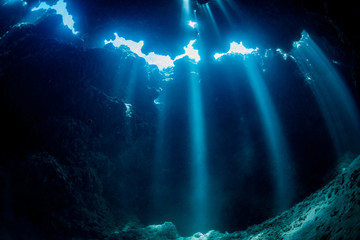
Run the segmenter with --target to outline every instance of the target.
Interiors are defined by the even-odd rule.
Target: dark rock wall
[[[149,72],[145,70],[143,61],[136,58],[126,50],[84,49],[77,38],[64,42],[64,38],[60,37],[62,31],[53,30],[53,34],[46,29],[47,25],[61,26],[60,18],[51,16],[37,26],[27,25],[16,27],[2,37],[0,42],[1,50],[0,61],[1,71],[1,107],[2,111],[1,126],[2,137],[1,166],[2,201],[1,208],[1,225],[15,238],[32,235],[24,231],[17,231],[18,228],[36,229],[45,234],[47,240],[59,233],[59,238],[66,235],[100,237],[110,228],[114,226],[118,218],[125,219],[127,204],[117,207],[125,210],[115,218],[119,210],[112,212],[110,206],[114,207],[118,200],[127,198],[141,202],[143,197],[122,189],[133,182],[137,182],[136,175],[148,176],[144,168],[136,160],[145,156],[151,156],[151,142],[149,138],[153,133],[152,127],[144,118],[151,119],[155,112],[152,102],[157,97],[156,88],[156,79],[150,84]],[[139,65],[136,81],[140,82],[134,88],[135,93],[143,96],[131,102],[134,116],[129,121],[124,103],[127,99],[124,92],[128,73],[133,65]],[[123,176],[130,168],[136,177]],[[113,179],[123,179],[118,185]],[[113,198],[104,196],[112,196],[112,192],[116,193]],[[137,128],[130,128],[131,123]],[[138,144],[135,150],[134,141]]]

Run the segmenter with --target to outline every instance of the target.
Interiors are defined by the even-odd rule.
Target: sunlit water
[[[274,184],[276,187],[275,200],[278,209],[283,210],[288,207],[292,196],[291,190],[293,186],[292,184],[292,180],[288,173],[288,168],[290,160],[288,153],[288,149],[279,118],[269,92],[266,88],[263,77],[261,75],[261,71],[253,58],[250,58],[244,62],[250,84],[254,94],[259,111],[260,111],[265,135],[266,135],[268,147],[271,154],[271,164],[274,178]]]
[[[48,9],[55,10],[56,12],[56,14],[58,14],[62,16],[63,20],[63,24],[69,28],[73,33],[73,34],[77,34],[79,32],[75,30],[74,25],[75,23],[73,19],[72,15],[70,15],[67,9],[67,5],[65,1],[64,3],[64,0],[60,0],[54,5],[50,5],[44,2],[41,2],[39,6],[35,8],[32,9],[32,11],[45,10],[50,10]]]
[[[188,129],[183,130],[189,132],[190,138],[189,160],[190,175],[188,197],[190,212],[188,220],[193,229],[210,230],[209,218],[217,218],[210,214],[211,197],[209,193],[211,188],[211,177],[208,171],[208,141],[206,127],[209,120],[205,118],[204,113],[207,109],[203,98],[201,81],[205,81],[196,64],[202,61],[199,51],[195,46],[200,44],[201,31],[198,39],[189,39],[189,44],[183,47],[184,53],[172,58],[168,55],[160,55],[153,52],[146,54],[142,51],[145,41],[138,42],[127,39],[120,34],[114,32],[114,39],[105,40],[104,44],[112,44],[115,48],[126,47],[137,56],[144,59],[147,64],[156,66],[163,73],[175,68],[177,61],[190,60],[190,74],[188,73],[189,82],[188,89]],[[292,61],[296,63],[313,93],[318,104],[339,157],[348,151],[360,150],[360,138],[359,115],[354,101],[343,80],[333,65],[315,42],[311,38],[305,30],[301,39],[295,43],[292,51],[287,53],[280,49],[275,51],[283,56],[284,61]],[[291,152],[285,135],[281,118],[277,111],[277,107],[263,77],[262,58],[267,58],[268,50],[263,51],[255,46],[251,47],[235,38],[227,52],[216,53],[213,60],[221,62],[222,58],[232,57],[243,66],[245,70],[244,75],[248,82],[261,119],[261,123],[266,142],[273,180],[275,209],[282,210],[288,208],[292,200],[293,190],[295,183],[289,171],[291,167]],[[152,204],[161,210],[161,202],[157,202],[162,190],[167,183],[161,169],[169,167],[169,154],[165,149],[166,124],[169,120],[167,116],[169,109],[168,104],[169,99],[165,89],[154,102],[159,108],[155,157],[156,161],[153,171],[153,193]],[[212,12],[211,6],[207,3],[199,7],[200,13],[194,13],[189,0],[183,0],[183,23],[194,29],[198,29],[199,24],[196,20],[198,14],[204,15],[216,37],[221,38],[217,22]],[[63,17],[63,25],[70,29],[74,35],[80,33],[74,28],[75,22],[67,9],[65,0],[59,0],[54,6],[43,2],[31,11],[52,10]],[[129,122],[133,116],[132,103],[135,99],[134,90],[138,65],[133,67],[129,76],[125,99],[126,113]],[[216,0],[218,5],[229,23],[233,21],[228,12],[229,7],[234,11],[239,11],[236,4],[231,0],[223,2]],[[249,156],[254,154],[249,146]],[[252,145],[247,139],[245,145]],[[170,222],[174,219],[162,219]],[[248,137],[240,136],[245,139]]]
[[[327,58],[323,52],[311,38],[307,32],[303,31],[301,39],[293,44],[294,48],[292,52],[298,65],[310,87],[315,97],[324,117],[338,155],[341,156],[348,151],[360,148],[360,123],[359,114],[354,101],[342,78],[337,72],[333,63]]]
[[[194,225],[199,227],[199,229],[206,229],[206,222],[208,217],[207,212],[208,212],[207,203],[209,198],[207,188],[208,177],[207,170],[206,140],[205,127],[205,121],[203,113],[203,108],[200,81],[197,71],[195,71],[191,73],[190,86],[190,93],[191,101],[190,99],[191,106],[189,114],[190,118],[191,137],[192,143],[191,156],[193,164],[192,165],[192,175],[193,179],[192,183],[193,193],[192,191],[193,205],[192,203],[193,211]]]

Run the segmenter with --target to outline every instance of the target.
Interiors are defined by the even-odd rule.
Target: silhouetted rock
[[[305,28],[346,75],[347,85],[359,89],[359,30],[353,26],[360,15],[357,8],[339,2],[321,1],[238,1],[239,9],[228,10],[235,25],[229,24],[218,5],[214,4],[214,14],[221,31],[221,40],[212,29],[211,22],[195,0],[191,1],[192,8],[198,10],[198,18],[204,22],[197,31],[187,27],[177,1],[112,1],[108,0],[66,1],[73,14],[79,34],[75,35],[63,25],[61,17],[50,10],[32,24],[22,23],[28,13],[41,0],[29,0],[26,6],[19,0],[0,6],[0,130],[2,138],[0,156],[0,239],[165,239],[288,239],[359,239],[360,166],[359,157],[329,184],[289,210],[261,224],[250,227],[245,231],[234,232],[274,216],[274,185],[271,181],[273,172],[268,161],[265,135],[251,89],[244,73],[246,69],[237,56],[226,56],[220,61],[214,61],[213,52],[229,46],[223,39],[246,39],[252,47],[273,48],[273,57],[261,60],[264,81],[271,92],[294,156],[292,166],[285,169],[297,180],[293,204],[328,182],[328,177],[336,166],[336,159],[326,126],[310,91],[294,62],[284,61],[275,48],[289,50]],[[194,232],[188,215],[193,211],[189,197],[189,188],[193,183],[190,157],[191,143],[189,114],[191,107],[191,81],[199,81],[206,122],[207,166],[209,181],[213,222],[219,229],[205,233],[197,233],[188,238],[181,238],[174,224],[167,222],[161,225],[144,226],[130,222],[134,218],[146,225],[172,219],[183,236]],[[115,48],[109,44],[103,47],[103,38],[113,36],[113,32],[128,29],[126,38],[136,41],[147,37],[144,53],[151,51],[172,56],[183,53],[183,41],[198,38],[201,61],[196,65],[186,58],[176,61],[175,68],[163,74],[125,47]],[[153,103],[160,93],[166,103],[158,106]],[[234,233],[220,233],[228,229]]]
[[[145,62],[135,56],[126,49],[84,49],[76,38],[63,38],[55,31],[49,31],[54,26],[63,26],[58,16],[49,16],[36,25],[21,25],[14,27],[0,39],[1,105],[2,110],[1,127],[2,135],[5,140],[1,154],[1,176],[4,188],[1,192],[4,200],[1,204],[1,221],[6,234],[16,237],[31,236],[40,239],[55,239],[63,237],[83,237],[102,238],[107,231],[115,227],[114,212],[110,211],[111,197],[103,197],[111,195],[113,190],[120,191],[114,184],[113,177],[118,177],[120,166],[123,172],[130,168],[133,163],[123,156],[131,149],[134,139],[141,139],[148,145],[148,135],[153,129],[144,120],[144,116],[150,118],[156,113],[153,102],[157,95],[156,88],[160,75],[150,74],[144,67]],[[142,98],[127,97],[128,77],[135,65],[137,67],[133,92]],[[132,118],[127,117],[125,101],[132,104]],[[30,231],[18,231],[16,226],[21,219],[22,223],[18,225]],[[140,145],[136,154],[144,155]],[[135,124],[137,128],[129,128],[129,124]],[[126,218],[126,212],[117,218]],[[134,178],[126,178],[131,182]]]

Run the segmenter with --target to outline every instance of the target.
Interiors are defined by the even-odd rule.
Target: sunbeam
[[[229,24],[234,25],[234,21],[231,17],[228,11],[222,1],[223,0],[216,0],[216,2],[222,12],[222,13],[225,17],[228,23]]]
[[[224,1],[228,6],[229,4],[230,9],[235,12],[237,16],[242,16],[242,14],[243,14],[239,8],[239,5],[233,0],[224,0]]]
[[[192,148],[191,150],[193,187],[192,185],[193,207],[192,211],[194,219],[194,224],[200,229],[206,230],[207,224],[207,197],[207,188],[208,188],[207,184],[208,180],[207,177],[206,148],[205,123],[203,109],[202,96],[201,92],[199,75],[196,71],[192,71],[190,79],[190,111],[189,115],[190,119],[190,124]]]
[[[281,126],[282,126],[270,95],[267,89],[260,71],[254,58],[255,57],[249,57],[244,62],[245,67],[254,96],[256,101],[263,125],[264,130],[267,140],[267,144],[269,149],[272,169],[275,185],[275,199],[277,211],[286,209],[291,201],[292,195],[291,190],[293,186],[292,181],[289,175],[289,160],[288,149]]]
[[[167,120],[166,112],[167,114],[166,107],[166,99],[157,104],[158,106],[157,111],[156,138],[155,146],[154,165],[152,171],[152,182],[151,191],[152,195],[150,200],[153,207],[156,212],[162,211],[162,200],[164,199],[163,195],[167,185],[166,182],[165,169],[170,165],[166,159],[170,157],[167,155],[166,146],[166,136],[165,125]],[[162,95],[161,96],[162,98],[166,98]]]
[[[214,32],[215,32],[217,38],[220,38],[220,32],[218,26],[214,17],[211,9],[208,3],[201,5],[200,8],[205,15],[207,19],[208,22],[210,22]]]
[[[123,100],[125,104],[126,108],[126,112],[125,113],[127,118],[126,119],[126,123],[127,125],[126,132],[130,139],[131,138],[133,137],[133,125],[134,121],[133,116],[133,106],[135,102],[136,99],[135,94],[136,94],[135,90],[137,82],[136,83],[138,76],[137,77],[138,69],[138,64],[134,63],[131,68],[129,75],[127,79],[127,85],[125,91],[125,97]],[[122,81],[119,78],[117,82],[118,82]]]
[[[182,21],[185,22],[186,22],[190,21],[191,17],[191,5],[190,0],[183,0],[182,17]]]
[[[360,18],[357,9],[338,1],[169,0],[165,1],[59,0],[0,0],[0,91],[2,148],[0,155],[0,239],[152,239],[156,240],[297,239],[360,239],[360,62],[359,31],[353,26]]]
[[[338,73],[333,65],[318,46],[311,38],[307,32],[303,30],[301,41],[294,42],[292,53],[299,68],[302,72],[312,91],[322,112],[339,157],[349,151],[360,151],[360,126],[359,113],[353,99],[342,78]]]

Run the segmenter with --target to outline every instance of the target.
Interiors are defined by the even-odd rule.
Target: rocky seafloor
[[[192,236],[188,237],[183,237],[179,236],[175,225],[170,222],[166,222],[161,225],[152,225],[145,227],[139,227],[128,225],[123,229],[114,233],[110,239],[129,239],[166,240],[170,239],[187,240],[219,240],[242,239],[246,240],[269,239],[286,239],[290,240],[311,239],[360,239],[360,157],[357,157],[348,167],[344,167],[339,175],[328,184],[287,211],[276,217],[268,220],[258,225],[251,226],[244,231],[240,231],[231,233],[223,233],[213,230],[206,233],[196,233]]]

